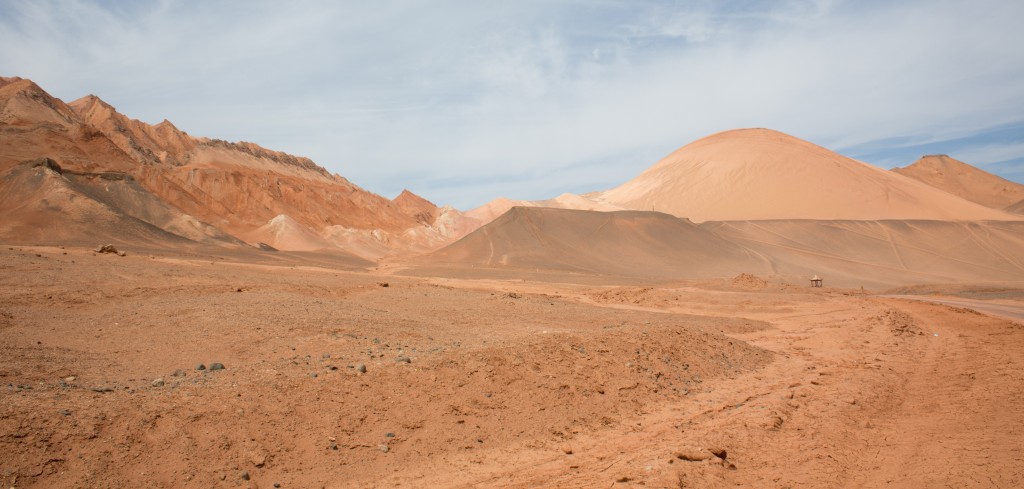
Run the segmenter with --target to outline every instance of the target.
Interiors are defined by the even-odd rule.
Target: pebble
[[[69,376],[62,379],[66,382],[71,383],[69,382],[74,382],[76,379],[76,377],[74,376]]]
[[[705,451],[691,450],[684,451],[680,451],[675,453],[675,457],[680,460],[697,462],[707,460],[712,458],[714,456],[709,452]]]
[[[310,377],[313,378],[317,378],[318,376],[318,374],[314,372],[312,373],[310,373]]]
[[[274,483],[273,486],[275,488],[280,488],[281,486],[281,484],[279,483]]]
[[[386,445],[382,445],[379,445],[378,449],[382,452],[384,453],[388,453],[390,450],[390,448]]]
[[[335,451],[338,450],[338,445],[335,443],[331,443],[328,448]]]
[[[563,453],[567,455],[569,455],[573,453],[573,449],[571,445],[567,443],[563,444],[562,444],[560,448]]]
[[[96,387],[92,388],[92,391],[96,392],[101,393],[113,392],[114,389],[109,387]]]
[[[206,370],[206,366],[204,364],[200,363],[195,366],[195,370],[199,371]]]
[[[243,471],[240,476],[242,480],[246,480],[246,481],[250,480],[250,476],[248,472],[249,471]]]
[[[162,387],[166,384],[162,378],[157,378],[152,381],[151,386],[154,387]]]
[[[367,369],[365,365],[366,364],[360,364],[356,366],[356,370],[360,373],[366,373]]]
[[[725,459],[727,458],[727,452],[724,448],[716,447],[709,447],[707,450],[718,458]]]
[[[394,438],[395,436],[395,434],[391,432],[389,432],[385,434],[386,439],[387,438]]]
[[[226,367],[221,363],[215,362],[210,365],[209,370],[213,371],[218,370],[222,370]]]
[[[403,363],[407,363],[405,364],[411,363],[411,359],[409,357],[405,356],[400,356],[396,358],[396,362]]]
[[[176,369],[172,374],[173,377],[184,377],[186,372],[182,369]]]

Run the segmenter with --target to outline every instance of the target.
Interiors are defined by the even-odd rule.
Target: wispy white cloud
[[[659,1],[528,1],[499,3],[454,1],[306,2],[129,2],[39,1],[8,1],[0,6],[0,73],[30,77],[63,99],[95,92],[130,116],[154,122],[167,118],[192,134],[247,141],[307,156],[371,190],[391,196],[406,186],[437,202],[470,208],[494,197],[546,198],[565,190],[599,189],[620,183],[682,144],[716,131],[739,127],[772,127],[841,151],[880,141],[938,142],[970,137],[1024,118],[1024,30],[1024,3],[992,0],[883,2],[800,0],[783,2]]]

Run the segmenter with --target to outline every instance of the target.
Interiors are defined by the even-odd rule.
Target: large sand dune
[[[885,219],[978,220],[1013,220],[1019,217],[964,200],[923,183],[838,154],[816,145],[779,132],[765,129],[744,129],[719,133],[691,143],[674,152],[632,180],[610,190],[591,195],[593,199],[632,209],[661,211],[700,222],[715,220],[810,219],[876,220]]]

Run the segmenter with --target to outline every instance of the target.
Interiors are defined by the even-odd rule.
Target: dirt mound
[[[419,263],[522,269],[558,270],[622,276],[670,278],[677,277],[719,277],[731,275],[737,269],[770,270],[767,262],[736,245],[700,228],[689,221],[661,213],[632,211],[600,212],[536,207],[515,207],[499,218],[455,243],[422,259]]]
[[[894,168],[892,171],[922,182],[967,200],[995,209],[1004,209],[1024,199],[1024,185],[1007,180],[945,155],[926,155],[911,165],[903,168]]]
[[[731,282],[732,287],[740,289],[746,289],[753,290],[762,289],[768,286],[768,282],[754,275],[746,273],[740,273],[742,274],[735,276]]]
[[[677,150],[632,180],[616,188],[592,195],[594,199],[627,208],[665,212],[699,222],[717,220],[810,219],[876,220],[888,219],[984,220],[1012,220],[1018,217],[964,200],[920,182],[838,154],[816,145],[779,132],[765,129],[743,129],[719,133],[696,141]]]

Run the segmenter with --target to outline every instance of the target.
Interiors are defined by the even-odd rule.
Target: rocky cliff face
[[[452,215],[448,215],[441,231],[434,225],[441,213],[435,205],[408,192],[393,201],[363,189],[339,175],[334,175],[307,158],[270,150],[249,142],[232,142],[190,136],[166,120],[154,125],[129,118],[93,94],[66,104],[50,95],[28,79],[0,78],[0,172],[9,171],[23,161],[49,157],[66,170],[89,173],[112,172],[131,175],[134,182],[161,202],[202,223],[207,223],[232,236],[260,235],[259,229],[273,228],[280,249],[288,250],[288,243],[304,243],[301,249],[308,249],[309,235],[323,248],[367,248],[365,241],[374,242],[374,257],[414,249],[432,249],[454,240],[450,232]],[[290,226],[272,226],[286,216]],[[131,209],[121,209],[128,215],[144,214]],[[350,236],[360,237],[355,244]]]

